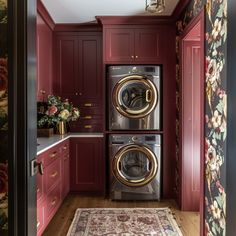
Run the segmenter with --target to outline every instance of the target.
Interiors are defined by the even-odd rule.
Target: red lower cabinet
[[[71,138],[71,142],[70,155],[71,159],[70,166],[70,187],[71,191],[78,192],[104,192],[104,165],[103,142],[103,138]]]
[[[62,151],[62,161],[61,159],[62,165],[62,183],[61,196],[62,200],[64,199],[69,192],[70,190],[70,162],[69,145],[69,141],[67,141],[67,142],[63,144]]]
[[[37,157],[38,161],[42,163],[44,171],[43,176],[38,172],[37,179],[37,235],[39,236],[41,235],[60,206],[63,200],[69,191],[69,140],[67,140],[60,144],[59,144],[45,152],[41,154]]]

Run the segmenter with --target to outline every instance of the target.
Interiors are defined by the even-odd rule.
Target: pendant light
[[[145,10],[151,13],[160,13],[164,11],[165,9],[165,0],[146,0],[146,6]]]

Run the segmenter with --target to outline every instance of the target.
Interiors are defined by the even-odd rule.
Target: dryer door
[[[113,90],[112,96],[113,104],[119,113],[128,118],[141,118],[145,117],[152,112],[157,104],[158,100],[158,92],[153,82],[146,77],[138,75],[132,75],[124,78],[119,81],[116,85]]]
[[[147,184],[154,179],[156,175],[158,170],[158,166],[157,159],[155,155],[148,147],[140,145],[134,144],[130,144],[120,149],[113,160],[113,173],[117,180],[127,186],[134,187],[139,187],[143,186]]]

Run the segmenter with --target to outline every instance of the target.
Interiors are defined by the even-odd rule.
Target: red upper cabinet
[[[154,63],[158,61],[160,57],[160,34],[158,29],[154,28],[123,28],[117,27],[119,28],[105,28],[105,62],[110,63],[110,62],[119,63],[150,62],[154,62]]]
[[[78,42],[77,37],[70,35],[59,35],[61,36],[56,36],[55,45],[56,49],[54,55],[55,66],[54,70],[55,76],[53,82],[53,89],[56,94],[66,98],[67,96],[76,95],[78,83],[77,82],[77,76],[78,58],[77,54],[78,48]]]
[[[71,100],[80,101],[86,99],[86,100],[93,99],[97,100],[101,97],[102,91],[101,70],[102,56],[101,47],[102,41],[100,33],[81,33],[65,32],[63,33],[57,33],[55,37],[54,59],[55,59],[54,69],[55,75],[53,83],[53,89],[55,93],[63,97],[68,97],[73,99]]]
[[[86,35],[77,37],[79,41],[78,56],[78,84],[77,91],[80,98],[87,100],[94,99],[96,100],[100,98],[102,94],[102,82],[101,78],[102,60],[102,40],[101,35]]]
[[[135,32],[135,61],[143,62],[154,61],[158,61],[160,57],[160,47],[162,46],[160,40],[160,34],[159,30],[155,29],[136,29]]]
[[[40,15],[41,14],[37,14],[37,98],[38,100],[42,100],[47,97],[47,95],[51,94],[52,90],[52,45],[53,35],[52,31],[47,24]]]
[[[129,29],[125,29],[120,28],[116,29],[107,29],[105,32],[105,57],[107,62],[117,62],[121,61],[123,62],[125,61],[130,62],[134,60],[134,31]]]

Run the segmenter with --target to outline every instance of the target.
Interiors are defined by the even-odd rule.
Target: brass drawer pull
[[[41,191],[39,190],[41,189],[37,188],[37,193]]]
[[[51,173],[51,177],[54,178],[58,175],[58,172],[56,170],[52,175]]]
[[[87,107],[92,107],[92,103],[85,103],[84,106]]]
[[[92,116],[85,116],[84,119],[88,119],[86,120],[92,119]]]
[[[40,225],[40,221],[37,220],[37,229]]]
[[[85,125],[84,128],[87,129],[91,129],[93,127],[90,125]]]
[[[57,155],[57,154],[56,150],[54,153],[50,154],[50,157],[53,158]]]
[[[64,145],[63,150],[67,150],[67,146],[65,146]]]
[[[51,200],[51,205],[54,206],[55,205],[57,201],[57,197],[54,197],[52,201]]]

